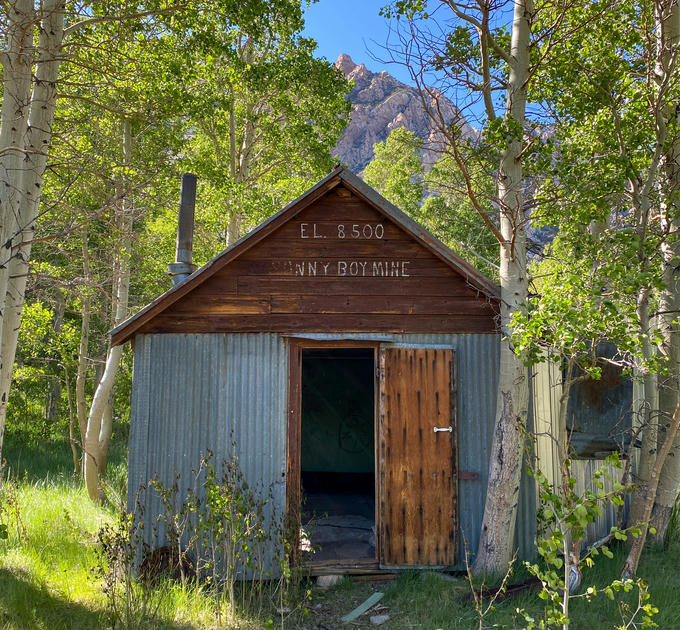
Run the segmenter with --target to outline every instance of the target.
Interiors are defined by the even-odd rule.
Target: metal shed
[[[134,368],[129,460],[129,502],[140,484],[156,476],[170,485],[177,474],[186,479],[209,448],[217,460],[230,456],[234,444],[246,481],[273,488],[274,506],[304,524],[312,517],[323,531],[326,518],[338,517],[356,536],[355,544],[329,543],[322,563],[352,567],[435,567],[463,569],[465,549],[476,550],[482,520],[499,369],[498,294],[496,286],[349,171],[338,167],[314,187],[111,332],[114,345],[134,341]],[[531,491],[523,493],[517,537],[521,549],[532,545],[535,509]],[[148,521],[159,508],[157,500],[148,497],[144,515]]]

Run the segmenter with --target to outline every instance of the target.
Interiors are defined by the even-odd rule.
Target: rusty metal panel
[[[457,542],[457,509],[456,436],[454,355],[453,350],[388,347],[381,350],[380,413],[380,458],[382,534],[382,564],[389,566],[454,566],[456,562]]]
[[[282,517],[285,507],[287,376],[287,346],[283,338],[273,335],[176,334],[172,335],[140,335],[136,338],[129,462],[128,507],[133,510],[139,486],[156,477],[166,486],[171,486],[178,474],[180,490],[188,488],[201,458],[211,451],[217,468],[233,454],[237,457],[246,482],[252,487],[272,492],[271,517]],[[165,543],[165,527],[155,521],[162,508],[155,492],[148,490],[142,498],[145,509],[144,535],[146,544],[155,547]]]
[[[562,394],[562,375],[559,365],[552,362],[544,362],[531,368],[528,430],[535,433],[534,454],[537,458],[540,470],[551,484],[560,485],[560,470],[557,445],[552,436],[559,435],[558,423],[560,398]],[[537,485],[535,479],[523,470],[522,477],[516,542],[522,557],[527,559],[536,555],[534,540],[536,532],[536,518],[538,498]],[[579,495],[583,494],[587,489],[597,491],[593,486],[593,476],[596,471],[604,467],[610,476],[602,479],[608,492],[612,490],[614,481],[621,481],[623,471],[609,464],[602,458],[577,459],[573,458],[571,462],[571,476],[576,480],[574,491]],[[602,505],[602,514],[589,524],[586,530],[585,542],[592,543],[609,534],[611,527],[617,524],[618,508],[610,504]],[[575,403],[570,401],[569,405],[572,410]],[[586,409],[584,416],[592,412]],[[576,405],[580,402],[577,396]]]

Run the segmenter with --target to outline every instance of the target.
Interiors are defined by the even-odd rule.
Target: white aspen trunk
[[[640,429],[641,448],[639,455],[635,477],[637,488],[632,496],[630,513],[628,519],[630,524],[635,524],[641,521],[643,517],[645,499],[657,455],[657,420],[654,413],[655,389],[655,380],[652,374],[647,373],[642,376],[643,380],[643,400],[636,412],[637,416],[636,422]],[[643,288],[638,295],[637,314],[638,326],[643,333],[647,334],[650,328],[649,307],[649,289]],[[652,350],[650,342],[647,338],[643,343],[643,354],[646,360],[651,356]]]
[[[238,162],[233,173],[234,182],[238,184],[244,183],[250,175],[250,158],[255,130],[252,121],[246,120],[244,124],[243,138],[241,143],[239,155],[234,158]],[[233,204],[232,211],[230,215],[227,230],[227,245],[231,245],[240,238],[243,220],[243,214],[237,210],[239,204]]]
[[[238,167],[237,169],[238,160],[236,148],[237,144],[237,138],[236,121],[234,108],[235,104],[236,96],[234,88],[232,83],[229,88],[232,101],[229,113],[229,161],[231,178],[235,182],[237,177]],[[238,238],[238,234],[240,227],[240,218],[234,207],[232,202],[226,233],[226,246],[233,244]]]
[[[31,94],[31,82],[33,78],[33,24],[36,18],[31,0],[17,0],[10,7],[10,21],[23,29],[21,36],[12,37],[10,26],[9,52],[3,56],[4,89],[0,129],[0,195],[0,241],[6,245],[3,251],[11,252],[11,258],[2,255],[0,268],[0,419],[0,456],[6,419],[7,405],[27,280],[29,259],[41,194],[56,105],[60,56],[64,35],[64,0],[45,0],[42,9],[38,41],[38,54],[35,69],[35,81]],[[23,47],[13,51],[14,45]]]
[[[234,106],[236,95],[232,84],[229,90],[233,100],[229,115],[230,129],[229,139],[230,161],[230,173],[233,180],[236,184],[245,183],[250,173],[250,167],[255,131],[254,123],[247,114],[244,121],[243,134],[240,143],[238,137]],[[238,204],[232,203],[227,230],[226,246],[231,245],[240,238],[243,219],[243,215],[238,209]],[[242,62],[250,64],[254,62],[254,50],[251,41],[247,40],[240,45],[240,56]]]
[[[670,374],[658,376],[658,388],[659,408],[658,417],[652,418],[655,442],[653,446],[664,439],[671,418],[678,403],[678,394],[677,385],[680,380],[680,336],[676,322],[678,315],[678,282],[675,276],[678,257],[680,253],[677,240],[678,220],[671,218],[669,228],[676,236],[671,236],[672,242],[664,242],[662,246],[663,266],[662,278],[665,286],[660,295],[660,325],[664,340],[664,349],[670,361]],[[669,454],[661,470],[651,520],[657,531],[655,538],[658,542],[664,542],[680,485],[680,436],[676,435]],[[670,214],[668,210],[674,214],[679,210],[662,204],[661,214],[666,218]],[[642,444],[641,457],[645,454],[646,445]],[[675,172],[676,185],[680,180]],[[632,523],[637,522],[631,518]]]
[[[634,539],[627,558],[620,573],[624,579],[635,577],[648,530],[647,524],[650,520],[663,464],[667,459],[680,424],[680,403],[676,408],[668,427],[664,441],[660,447],[658,456],[651,473],[646,495],[642,517],[641,535]]]
[[[671,373],[670,377],[660,377],[659,400],[661,428],[659,432],[659,440],[663,440],[678,402],[678,384],[680,380],[680,331],[676,323],[680,306],[679,285],[676,271],[680,254],[680,203],[677,198],[680,193],[680,138],[677,134],[668,141],[661,165],[662,181],[661,190],[662,200],[660,211],[662,228],[666,236],[661,249],[663,260],[662,278],[665,286],[660,295],[660,318],[665,351],[670,360]],[[680,8],[674,1],[662,0],[656,5],[657,33],[657,45],[656,80],[661,85],[677,68],[677,51],[680,44]],[[664,541],[680,487],[680,435],[676,434],[675,438],[661,470],[651,520],[657,531],[657,540]],[[676,129],[680,119],[674,104],[666,104],[661,118],[667,127]]]
[[[87,427],[87,403],[85,393],[87,378],[89,340],[91,309],[90,285],[89,287],[90,275],[88,233],[87,227],[84,229],[82,250],[83,260],[83,273],[86,284],[81,297],[81,328],[76,379],[76,407],[81,449],[84,444]]]
[[[658,542],[664,542],[680,486],[680,435],[676,434],[668,456],[665,460],[661,470],[651,518],[651,522],[657,530],[655,537]],[[671,371],[673,378],[663,377],[665,383],[659,390],[659,418],[652,421],[661,425],[658,434],[659,441],[663,440],[667,433],[672,413],[668,413],[674,404],[677,409],[678,401],[677,385],[680,375],[678,366],[679,356],[678,347],[679,341],[677,327],[674,323],[662,327],[665,341],[668,345],[672,364]]]
[[[500,359],[500,373],[494,432],[489,465],[489,477],[485,507],[478,551],[472,569],[477,574],[482,572],[505,573],[512,558],[520,484],[523,444],[528,405],[528,391],[527,370],[521,359],[516,356],[509,342],[505,341],[501,344]],[[531,0],[515,0],[511,43],[506,112],[506,119],[516,134],[508,139],[508,145],[502,156],[497,177],[500,211],[500,226],[503,239],[500,250],[501,318],[501,336],[509,339],[512,314],[526,305],[528,287],[526,269],[526,254],[521,153],[523,144],[522,129],[525,117],[527,83],[529,74],[529,47]]]
[[[122,353],[122,346],[109,347],[103,374],[94,394],[88,418],[84,446],[84,476],[88,494],[93,501],[101,501],[103,497],[103,490],[100,482],[111,433],[111,422],[112,416],[105,413],[112,392]],[[130,254],[132,242],[132,221],[133,209],[128,199],[123,199],[116,211],[120,213],[120,220],[116,221],[121,231],[121,240],[117,252],[117,281],[112,292],[116,309],[114,326],[123,321],[127,315],[130,274]],[[124,162],[129,164],[132,150],[132,140],[130,124],[126,119],[123,124],[123,146]]]
[[[22,166],[24,142],[28,121],[34,52],[33,43],[35,13],[32,0],[15,0],[6,4],[6,18],[8,22],[5,50],[0,53],[2,63],[3,83],[2,105],[0,109],[0,340],[5,319],[5,307],[8,285],[14,218],[19,212],[20,191],[19,176]],[[0,397],[0,462],[6,419],[7,394],[4,390]],[[14,357],[6,357],[0,346],[0,369],[9,363],[10,371]]]
[[[84,448],[84,474],[86,487],[91,500],[99,502],[104,498],[103,490],[100,483],[100,475],[99,466],[101,462],[101,449],[99,437],[102,432],[105,408],[107,404],[109,395],[116,376],[122,354],[122,346],[114,346],[107,354],[105,370],[94,395],[88,418]]]
[[[115,381],[109,392],[108,398],[104,406],[98,441],[98,451],[97,466],[100,479],[105,479],[108,456],[108,451],[112,435],[114,393]],[[115,256],[113,265],[112,286],[118,287],[121,281],[121,275],[124,271],[125,261],[122,256]],[[120,234],[126,234],[126,230],[131,231],[131,224],[127,226],[127,216],[125,212],[117,212],[115,219],[116,228]],[[113,327],[118,324],[119,292],[115,291],[112,297],[111,312],[111,323]],[[124,150],[126,162],[133,157],[128,155],[131,141],[129,126],[124,128]],[[107,356],[110,351],[110,342],[107,351]],[[123,311],[127,314],[127,306]]]
[[[230,175],[235,181],[237,168],[237,163],[236,146],[237,142],[236,135],[236,122],[234,109],[236,97],[233,85],[229,85],[229,89],[231,98],[231,106],[229,112],[229,153]]]
[[[229,218],[227,228],[227,234],[226,245],[228,246],[232,244],[238,240],[241,228],[242,218],[241,214],[235,211],[233,211]]]
[[[678,282],[674,275],[680,253],[677,240],[670,243],[664,243],[662,250],[664,261],[663,279],[666,287],[662,290],[660,300],[661,328],[664,339],[665,350],[670,360],[670,375],[659,376],[659,418],[654,420],[659,426],[658,436],[659,441],[664,439],[674,410],[678,404],[678,382],[680,382],[680,333],[676,323],[680,301],[678,297]],[[669,454],[661,470],[651,521],[657,531],[655,538],[659,543],[664,541],[680,487],[680,435],[676,435]],[[677,239],[678,221],[674,219],[672,225]],[[678,177],[675,183],[680,182]]]
[[[112,436],[113,425],[114,399],[113,387],[103,411],[102,420],[99,436],[99,452],[98,467],[100,478],[106,478],[106,471],[108,456],[108,452]]]

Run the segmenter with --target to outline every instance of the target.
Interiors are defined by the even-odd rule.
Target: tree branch
[[[64,30],[64,39],[72,33],[85,27],[99,23],[112,22],[120,22],[129,20],[133,20],[154,15],[167,15],[187,8],[187,5],[177,5],[179,6],[168,7],[164,9],[156,9],[150,10],[118,16],[100,16],[85,19],[71,25]]]
[[[476,29],[485,32],[489,46],[502,59],[509,64],[513,63],[512,57],[501,47],[497,43],[491,34],[488,28],[488,21],[486,24],[486,29],[483,23],[461,10],[457,2],[449,1],[447,4],[459,19],[470,24]]]

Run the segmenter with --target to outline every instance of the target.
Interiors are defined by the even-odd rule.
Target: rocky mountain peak
[[[384,142],[394,128],[404,127],[424,140],[423,163],[427,169],[439,158],[437,149],[442,143],[441,133],[436,129],[422,104],[420,96],[415,88],[398,81],[387,72],[373,73],[363,64],[356,64],[348,54],[340,54],[335,65],[354,85],[348,97],[353,106],[349,125],[333,151],[356,173],[361,173],[373,157],[373,145],[378,142]],[[439,100],[439,107],[443,111],[448,122],[461,117],[460,110],[442,95]],[[464,122],[465,133],[473,134],[474,130]]]
[[[355,64],[349,55],[342,53],[338,58],[334,66],[339,69],[346,77],[356,68],[357,64]]]

